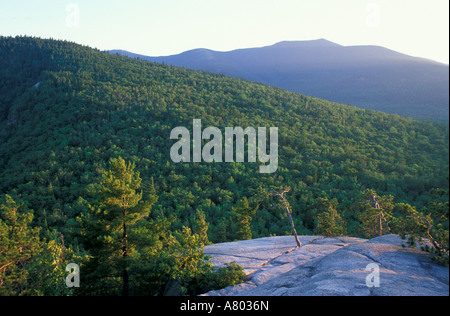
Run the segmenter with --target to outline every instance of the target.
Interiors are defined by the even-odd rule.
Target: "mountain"
[[[449,158],[449,124],[422,121],[336,103],[245,80],[207,72],[192,70],[115,55],[70,42],[27,37],[0,37],[0,237],[0,250],[7,253],[2,259],[0,295],[38,294],[57,295],[161,295],[176,285],[194,295],[242,280],[237,266],[216,272],[204,262],[203,246],[209,242],[218,243],[248,238],[289,235],[293,231],[285,209],[279,207],[279,200],[264,193],[291,187],[285,197],[290,207],[292,220],[299,235],[312,235],[330,212],[333,220],[340,218],[350,236],[373,235],[374,228],[370,224],[375,208],[367,204],[367,191],[374,198],[378,196],[392,231],[406,223],[417,236],[425,227],[422,221],[416,231],[412,224],[400,221],[401,213],[414,219],[415,210],[426,210],[431,201],[437,213],[448,203],[448,194],[438,195],[434,188],[448,190]],[[193,123],[201,119],[202,128],[222,132],[228,127],[278,128],[278,170],[271,174],[260,173],[261,162],[174,162],[171,153],[176,140],[170,136],[177,127],[193,136],[192,147],[195,151],[199,133]],[[67,276],[65,266],[71,263],[80,264],[82,279],[80,291],[62,286]],[[436,215],[426,213],[427,221],[434,220],[439,232],[448,233],[448,221],[443,212]],[[210,142],[203,140],[204,150]]]
[[[155,208],[166,214],[176,214],[179,226],[189,223],[192,212],[198,209],[203,211],[211,225],[211,240],[233,239],[233,228],[220,237],[217,228],[228,223],[232,207],[243,197],[252,198],[260,188],[292,187],[292,205],[301,231],[309,231],[315,227],[311,207],[318,197],[336,198],[340,201],[350,201],[366,187],[392,194],[401,201],[424,206],[430,198],[429,189],[448,186],[448,125],[418,121],[330,102],[227,76],[179,68],[115,55],[67,42],[18,37],[0,39],[0,193],[14,192],[27,200],[33,208],[42,214],[55,214],[47,221],[59,226],[64,218],[77,215],[79,211],[74,204],[80,196],[85,197],[85,188],[96,180],[109,158],[120,156],[135,163],[145,182],[153,178],[155,187],[161,194]],[[170,156],[172,141],[169,136],[173,128],[183,126],[192,131],[193,119],[201,119],[203,128],[214,126],[224,131],[225,127],[279,127],[279,168],[275,174],[259,174],[259,163],[173,163]],[[260,212],[254,222],[253,235],[263,237],[270,233],[281,234],[289,230],[289,226],[277,219],[278,215]]]
[[[449,66],[428,60],[409,56],[382,47],[372,46],[342,46],[323,39],[312,41],[303,41],[283,42],[267,47],[234,50],[227,52],[219,52],[206,49],[196,49],[172,56],[158,57],[150,57],[117,50],[111,52],[155,62],[218,73],[263,83],[291,91],[363,108],[398,114],[414,118],[448,122],[449,112]]]

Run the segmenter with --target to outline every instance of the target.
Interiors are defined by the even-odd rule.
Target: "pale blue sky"
[[[449,63],[449,0],[258,0],[131,0],[125,1],[107,0],[0,0],[0,35],[27,35],[68,40],[102,49],[123,49],[137,53],[154,56],[174,54],[194,48],[207,48],[223,51],[241,48],[264,46],[285,40],[307,40],[325,38],[342,45],[381,45],[411,55]]]

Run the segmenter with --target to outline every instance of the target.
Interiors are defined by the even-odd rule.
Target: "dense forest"
[[[264,47],[241,49],[223,52],[206,49],[194,49],[177,55],[154,57],[145,56],[119,50],[110,52],[144,60],[193,69],[225,74],[233,77],[246,79],[266,84],[287,90],[336,102],[354,105],[360,108],[369,109],[425,120],[449,123],[449,66],[424,59],[411,57],[379,46],[342,46],[324,39],[308,41],[287,41]]]
[[[15,259],[15,270],[8,270],[8,257],[0,258],[0,294],[55,295],[98,295],[107,294],[162,295],[173,282],[179,282],[185,294],[193,294],[237,282],[241,276],[237,267],[231,265],[217,272],[204,262],[201,245],[242,239],[291,234],[291,226],[278,202],[263,193],[288,187],[290,191],[286,196],[298,234],[342,234],[370,237],[379,233],[382,227],[369,232],[371,215],[359,216],[361,209],[374,209],[378,202],[385,211],[386,222],[393,218],[425,218],[436,221],[440,236],[446,232],[448,249],[449,125],[419,121],[334,103],[227,76],[173,67],[111,54],[69,42],[26,37],[0,38],[0,242],[2,248],[18,250],[18,241],[28,243],[22,259]],[[201,119],[203,127],[279,127],[279,167],[275,174],[260,174],[258,163],[175,163],[170,160],[171,130],[180,125],[192,130],[193,119]],[[80,291],[64,288],[65,264],[78,261],[88,273]],[[414,229],[405,224],[393,220],[387,233],[396,227]],[[117,196],[127,196],[128,206],[119,205]],[[9,278],[17,281],[9,287],[1,285]],[[366,205],[368,200],[377,197],[376,204]],[[434,209],[433,218],[426,212]]]

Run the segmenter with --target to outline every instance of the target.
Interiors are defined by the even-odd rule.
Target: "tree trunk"
[[[292,217],[291,213],[289,209],[290,207],[289,203],[285,197],[284,194],[289,192],[290,190],[290,188],[286,189],[280,193],[275,191],[271,191],[270,190],[269,195],[273,196],[277,196],[282,199],[283,202],[286,209],[287,214],[289,219],[292,230],[296,243],[298,247],[302,247],[302,245],[300,241],[299,240]]]
[[[373,194],[372,198],[374,205],[375,208],[379,210],[380,214],[379,212],[379,236],[381,237],[383,234],[382,222],[383,218],[383,214],[381,210],[380,209],[380,205],[379,204],[376,200],[376,196],[374,195]]]
[[[381,237],[383,235],[382,222],[382,214],[380,211],[379,220],[379,236]]]
[[[127,268],[124,268],[123,271],[123,285],[122,296],[129,296],[129,276]]]
[[[290,221],[291,226],[293,234],[295,238],[296,243],[298,247],[302,247],[302,245],[300,241],[299,240],[295,227],[291,214],[288,207],[286,207],[286,210],[288,217]]]
[[[123,271],[123,285],[122,296],[129,296],[129,275],[126,264],[125,266],[124,264]],[[127,234],[127,228],[125,220],[123,223],[123,242],[122,240],[123,246],[122,251],[122,256],[125,260],[128,256]],[[125,216],[126,215],[126,211],[124,210],[123,212]]]

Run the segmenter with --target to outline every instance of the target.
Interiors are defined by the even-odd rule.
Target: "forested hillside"
[[[291,186],[288,198],[298,234],[314,234],[317,225],[316,217],[323,201],[336,199],[348,227],[348,235],[358,235],[360,223],[351,215],[350,208],[366,189],[376,190],[379,195],[393,195],[396,202],[406,203],[421,209],[436,197],[431,193],[434,188],[448,189],[449,139],[449,126],[424,122],[338,104],[247,81],[199,71],[188,70],[114,55],[68,42],[24,37],[4,38],[0,39],[0,194],[7,194],[14,202],[23,201],[25,210],[33,210],[34,217],[30,225],[39,228],[41,236],[72,248],[75,256],[85,255],[87,233],[82,223],[90,222],[89,215],[103,191],[95,189],[96,185],[108,186],[107,172],[139,173],[142,184],[133,186],[152,206],[149,218],[157,231],[171,231],[176,236],[187,228],[213,243],[240,239],[243,225],[250,225],[252,238],[290,234],[291,230],[284,211],[264,203],[257,203],[260,192]],[[259,174],[257,163],[173,163],[170,158],[170,132],[174,127],[185,126],[191,130],[193,119],[201,119],[204,127],[279,127],[279,168],[275,174]],[[113,164],[110,159],[120,157],[134,165],[134,169],[125,168],[118,159]],[[164,289],[164,284],[151,283],[155,295]],[[14,209],[12,201],[6,200],[4,209]],[[178,236],[178,247],[184,243]],[[185,240],[185,244],[196,244]]]
[[[406,55],[382,47],[372,46],[342,46],[323,39],[310,41],[281,42],[271,46],[256,48],[241,49],[225,52],[221,52],[205,49],[196,49],[172,56],[152,57],[138,55],[124,51],[111,51],[132,57],[190,69],[202,70],[255,81],[291,91],[336,102],[348,104],[361,108],[381,111],[387,113],[396,114],[417,119],[448,122],[449,110],[449,69],[448,65]]]

